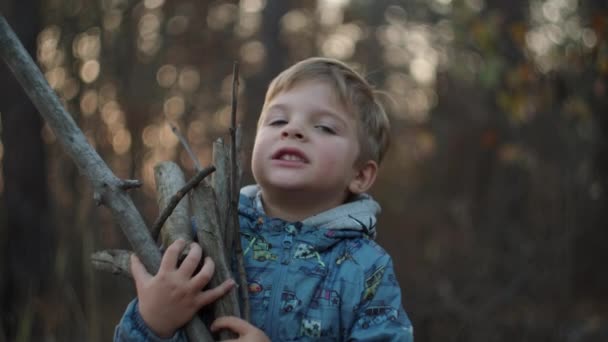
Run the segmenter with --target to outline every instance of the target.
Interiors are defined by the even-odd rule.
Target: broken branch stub
[[[91,257],[92,264],[96,269],[109,272],[115,275],[123,276],[129,278],[133,278],[130,269],[130,257],[132,252],[125,250],[112,249],[110,250],[104,250],[93,253]]]

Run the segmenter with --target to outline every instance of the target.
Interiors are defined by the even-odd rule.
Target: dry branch
[[[185,179],[182,171],[177,164],[168,161],[157,164],[154,168],[154,173],[156,185],[156,191],[158,207],[164,210],[170,207],[171,200],[177,197],[173,194],[180,194],[180,190],[185,186]],[[161,237],[162,245],[166,248],[172,244],[176,240],[181,239],[187,242],[187,247],[193,240],[193,235],[189,220],[189,198],[183,196],[177,202],[168,218],[162,226],[160,235]],[[187,254],[189,247],[182,252],[182,254]]]
[[[111,250],[105,250],[96,252],[92,254],[91,259],[93,265],[96,269],[109,272],[116,275],[132,278],[130,267],[130,257],[132,252],[124,250],[113,249]]]
[[[215,272],[208,286],[215,287],[219,285],[227,279],[232,277],[229,264],[225,255],[223,239],[218,217],[218,210],[216,197],[213,188],[204,182],[191,192],[190,196],[192,205],[193,217],[197,230],[198,240],[204,252],[208,255],[212,257],[216,265]],[[214,310],[214,316],[217,318],[223,316],[241,316],[236,289],[232,289],[229,293],[216,301],[213,306]],[[236,338],[237,336],[228,331],[223,331],[219,334],[221,339]]]
[[[193,188],[201,182],[204,178],[216,170],[214,166],[209,166],[201,171],[189,181],[178,191],[174,194],[166,208],[162,211],[158,219],[154,223],[151,230],[153,238],[156,240],[158,237],[160,230],[164,223],[171,213],[175,207],[186,194]]]
[[[150,273],[155,274],[158,270],[160,263],[161,255],[152,238],[140,214],[124,189],[124,182],[117,178],[97,153],[89,144],[86,138],[67,111],[63,108],[62,103],[48,84],[40,71],[2,15],[0,15],[0,54],[11,70],[37,109],[50,127],[67,154],[73,159],[82,174],[90,180],[100,202],[108,207],[130,243]],[[198,317],[194,317],[188,325],[187,330],[190,341],[213,341],[206,327]]]
[[[218,138],[213,144],[213,165],[216,167],[217,171],[213,176],[212,183],[216,195],[219,214],[218,222],[223,231],[223,239],[226,249],[226,256],[229,257],[232,253],[231,242],[233,238],[230,237],[231,233],[226,227],[227,221],[228,223],[230,199],[230,180],[228,176],[230,168],[229,152],[228,148],[221,138]]]
[[[240,235],[240,226],[238,214],[239,192],[239,186],[241,179],[241,169],[238,161],[238,157],[237,153],[240,142],[240,130],[236,125],[239,71],[239,65],[235,61],[233,69],[232,100],[231,113],[231,121],[230,134],[231,138],[230,169],[230,178],[229,205],[228,218],[225,224],[227,240],[226,244],[232,255],[236,255],[237,266],[239,277],[240,293],[243,306],[243,318],[248,321],[251,320],[249,316],[250,312],[246,279]]]

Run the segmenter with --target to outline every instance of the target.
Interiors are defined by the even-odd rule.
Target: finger
[[[202,255],[202,251],[200,247],[197,243],[190,243],[190,250],[182,263],[179,268],[179,272],[189,279],[191,278],[200,261]]]
[[[196,300],[198,307],[202,307],[214,302],[218,299],[222,297],[227,293],[232,290],[235,285],[234,279],[228,279],[221,284],[214,288],[206,290],[198,294],[195,300]]]
[[[185,241],[181,239],[178,239],[171,244],[167,249],[164,254],[162,258],[160,267],[158,272],[167,272],[175,270],[177,263],[178,257],[180,253],[183,249],[185,245]]]
[[[222,329],[228,329],[234,332],[240,336],[244,335],[253,327],[248,322],[240,318],[233,316],[225,316],[217,319],[213,322],[210,328],[212,332],[216,332]]]
[[[140,283],[147,281],[145,280],[147,280],[152,277],[147,271],[145,267],[141,262],[138,257],[134,254],[132,254],[130,260],[131,258],[131,273],[135,282],[137,288]]]
[[[215,264],[210,257],[205,257],[203,266],[198,272],[192,279],[192,286],[197,287],[195,288],[201,289],[205,287],[209,282],[212,278],[215,271]]]

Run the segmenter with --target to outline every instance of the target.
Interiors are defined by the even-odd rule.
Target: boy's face
[[[321,196],[344,200],[348,192],[349,186],[357,174],[355,164],[359,151],[359,145],[357,137],[357,123],[338,99],[333,88],[324,82],[312,80],[298,83],[290,89],[279,93],[266,106],[259,123],[252,156],[252,171],[255,179],[264,191],[292,191]]]

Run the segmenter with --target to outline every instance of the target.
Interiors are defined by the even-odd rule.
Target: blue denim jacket
[[[290,222],[268,217],[264,214],[258,186],[249,186],[242,189],[239,207],[241,234],[251,307],[251,323],[260,328],[274,341],[413,341],[413,328],[401,304],[401,292],[395,276],[391,258],[381,247],[374,242],[376,217],[380,209],[377,203],[368,195],[362,195],[338,207],[299,222]],[[115,341],[164,341],[153,335],[138,316],[136,303],[132,301],[116,330]],[[167,341],[179,341],[186,339],[181,331]]]

